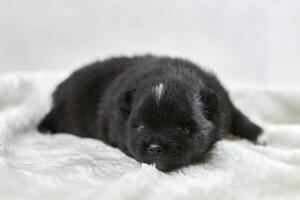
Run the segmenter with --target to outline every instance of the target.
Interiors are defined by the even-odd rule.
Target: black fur
[[[67,79],[58,86],[53,96],[53,106],[51,110],[41,122],[37,128],[42,132],[49,132],[53,133],[66,132],[82,137],[89,137],[99,139],[110,145],[120,148],[123,152],[141,162],[154,163],[159,170],[170,170],[178,168],[200,159],[211,148],[213,144],[225,135],[230,133],[255,141],[263,129],[254,124],[235,107],[231,101],[228,94],[214,75],[205,71],[198,66],[186,60],[166,57],[141,56],[139,57],[123,57],[113,58],[86,66],[76,71]],[[160,99],[157,91],[161,85],[162,92]]]

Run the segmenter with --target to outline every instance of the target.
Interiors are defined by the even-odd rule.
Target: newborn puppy
[[[139,56],[137,57],[121,57],[113,58],[86,66],[76,71],[68,78],[58,86],[53,96],[53,105],[51,110],[41,122],[37,128],[42,132],[60,133],[65,132],[82,137],[95,138],[120,149],[125,153],[140,162],[155,164],[157,169],[167,171],[179,168],[199,159],[219,140],[226,134],[232,134],[255,141],[263,130],[253,123],[234,106],[228,94],[216,77],[211,73],[205,71],[198,66],[186,60],[167,57]]]

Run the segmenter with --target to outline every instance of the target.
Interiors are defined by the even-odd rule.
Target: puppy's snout
[[[155,144],[151,144],[148,148],[148,152],[151,154],[157,154],[161,153],[164,149],[161,145]]]

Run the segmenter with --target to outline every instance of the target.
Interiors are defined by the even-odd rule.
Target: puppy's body
[[[51,110],[39,125],[39,130],[43,132],[47,131],[52,133],[65,132],[84,137],[89,137],[99,139],[111,145],[119,148],[128,155],[133,157],[141,162],[155,163],[157,168],[163,170],[169,170],[183,166],[201,158],[205,152],[209,150],[212,145],[226,134],[234,134],[255,141],[262,130],[250,121],[232,103],[226,91],[214,75],[203,70],[189,61],[164,57],[142,56],[133,58],[125,57],[114,58],[101,62],[97,62],[76,71],[66,80],[58,86],[53,96],[53,106]]]

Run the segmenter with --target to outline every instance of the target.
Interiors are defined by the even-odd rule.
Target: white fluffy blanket
[[[237,105],[255,121],[264,127],[265,131],[269,138],[269,144],[265,147],[253,144],[245,140],[224,140],[218,143],[212,153],[212,158],[204,163],[200,163],[169,174],[163,173],[148,165],[138,163],[118,150],[110,147],[97,140],[80,138],[66,134],[61,134],[53,136],[39,134],[35,128],[37,123],[50,107],[50,95],[54,88],[68,73],[59,72],[4,74],[0,76],[0,199],[31,199],[44,200],[51,199],[55,200],[64,199],[126,199],[130,200],[139,199],[147,200],[162,199],[193,199],[197,200],[204,199],[229,199],[233,200],[258,199],[300,199],[300,88],[289,89],[231,88],[231,94]]]

